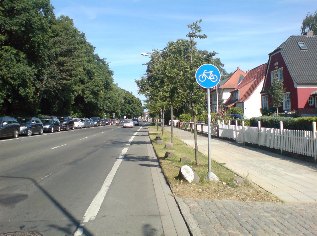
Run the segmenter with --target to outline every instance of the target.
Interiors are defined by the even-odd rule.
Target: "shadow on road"
[[[56,225],[47,225],[50,227],[56,229],[62,233],[63,234],[69,235],[73,235],[74,231],[73,233],[71,227],[74,225],[76,230],[79,226],[83,229],[83,231],[84,235],[88,236],[92,236],[94,235],[85,228],[86,227],[81,226],[79,221],[69,212],[68,212],[66,208],[62,205],[48,192],[41,186],[38,183],[38,182],[31,178],[25,177],[20,177],[4,176],[0,176],[0,178],[14,179],[18,179],[27,180],[33,183],[35,187],[37,187],[43,194],[45,196],[52,202],[54,206],[62,212],[64,216],[68,218],[73,224],[73,225],[68,224],[68,227],[63,227]]]

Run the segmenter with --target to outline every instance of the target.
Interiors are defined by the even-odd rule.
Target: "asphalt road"
[[[114,126],[106,126],[51,134],[0,140],[0,234],[11,232],[33,232],[33,235],[87,235],[163,235],[162,216],[160,212],[151,174],[151,167],[158,165],[148,157],[148,137],[146,128],[135,127],[131,129]]]

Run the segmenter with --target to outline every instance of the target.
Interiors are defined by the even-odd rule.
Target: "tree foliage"
[[[45,114],[50,115],[64,115],[75,114],[79,116],[102,116],[114,113],[124,115],[128,113],[135,116],[142,115],[142,106],[141,101],[130,93],[119,88],[113,83],[112,73],[107,62],[96,54],[93,47],[86,39],[85,35],[79,31],[69,17],[63,16],[56,18],[49,0],[1,0],[0,6],[0,114],[25,115]]]
[[[276,108],[277,113],[278,113],[278,109],[282,104],[284,97],[285,92],[284,88],[283,83],[281,80],[277,79],[273,79],[272,84],[272,85],[267,93],[271,96],[272,102],[273,107]]]
[[[307,15],[303,21],[302,24],[301,30],[302,35],[304,35],[308,33],[309,31],[313,31],[315,36],[316,34],[317,36],[317,12],[316,10],[314,14],[307,14]]]

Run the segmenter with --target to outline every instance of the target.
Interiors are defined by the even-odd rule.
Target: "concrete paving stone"
[[[215,230],[218,234],[224,231],[236,232],[242,235],[316,235],[316,225],[315,225],[317,214],[317,204],[289,204],[263,203],[248,203],[233,201],[216,201],[198,200],[186,199],[185,201],[187,205],[195,206],[199,205],[200,207],[198,212],[196,207],[191,213],[201,227],[203,224],[209,224],[209,227],[202,227],[204,235],[211,228]],[[205,217],[202,212],[205,211]],[[194,204],[191,202],[197,202]]]
[[[188,206],[188,210],[199,226],[203,228],[201,232],[205,235],[317,235],[317,163],[308,163],[267,151],[261,150],[253,147],[249,147],[222,140],[212,138],[212,159],[224,165],[241,176],[246,177],[253,182],[280,198],[286,203],[252,202],[243,202],[224,200],[202,200],[184,199],[184,203]],[[193,134],[179,129],[174,129],[174,134],[180,138],[189,146],[193,147]],[[206,155],[208,148],[207,136],[198,136],[199,151]]]

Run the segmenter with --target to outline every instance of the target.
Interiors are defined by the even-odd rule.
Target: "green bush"
[[[180,121],[185,122],[190,122],[192,117],[191,116],[191,115],[187,113],[185,114],[181,114],[180,117]]]
[[[262,116],[264,117],[252,118],[250,120],[250,126],[255,127],[259,126],[258,125],[258,121],[261,121],[261,125],[262,127],[271,128],[280,128],[280,121],[283,121],[283,125],[284,129],[295,130],[312,130],[312,122],[317,122],[317,117],[300,117],[296,118],[286,117],[280,117]]]
[[[238,107],[233,107],[229,109],[228,109],[227,113],[230,114],[238,114],[243,115],[243,113],[244,113],[242,108]]]

